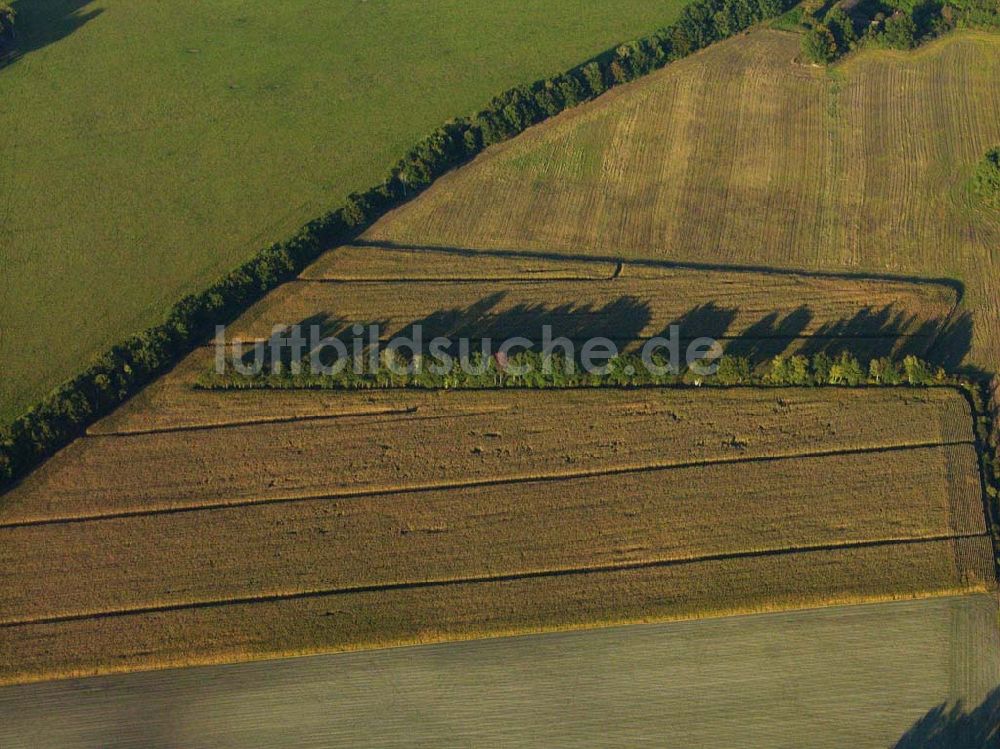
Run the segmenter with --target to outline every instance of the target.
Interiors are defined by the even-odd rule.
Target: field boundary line
[[[665,270],[691,270],[715,272],[754,273],[763,275],[829,279],[848,281],[879,281],[911,284],[917,286],[929,285],[947,287],[956,294],[956,302],[961,302],[965,294],[965,284],[959,280],[947,277],[930,277],[889,273],[811,270],[807,268],[785,268],[763,265],[744,265],[728,263],[710,263],[642,258],[624,258],[620,255],[591,255],[511,248],[507,249],[486,248],[480,249],[450,245],[437,245],[401,244],[386,240],[368,240],[358,237],[349,243],[353,247],[396,250],[408,250],[418,253],[447,253],[468,257],[482,255],[500,258],[582,262],[597,262],[623,265],[623,269],[632,266]]]
[[[775,462],[830,457],[899,452],[913,450],[969,446],[975,449],[975,441],[971,439],[939,442],[906,443],[870,447],[833,449],[800,453],[712,458],[635,466],[622,466],[561,473],[514,476],[422,484],[399,487],[380,487],[268,498],[249,498],[190,505],[165,506],[86,515],[31,519],[0,523],[0,531],[25,527],[92,522],[130,518],[227,509],[260,505],[285,504],[323,500],[335,501],[375,497],[534,483],[555,482],[712,466]]]
[[[419,413],[420,405],[406,408],[367,412],[324,414],[308,414],[301,416],[279,417],[207,424],[192,424],[131,430],[105,431],[89,432],[78,439],[119,438],[185,432],[206,431],[238,428],[251,426],[346,419],[354,417],[363,418],[386,416],[396,416],[409,417],[393,421],[417,421],[490,415],[510,410],[502,407],[469,411],[460,411],[414,415]],[[216,392],[228,392],[232,394],[234,390]]]
[[[418,410],[418,406],[402,408],[365,411],[353,413],[348,412],[325,414],[308,414],[297,416],[268,417],[207,424],[190,424],[167,427],[155,427],[130,430],[114,430],[89,432],[83,437],[120,437],[150,435],[166,433],[201,431],[212,429],[224,429],[236,427],[327,420],[355,417],[398,415],[414,413]]]
[[[985,533],[889,538],[768,549],[727,552],[686,558],[651,560],[642,562],[547,569],[513,573],[452,578],[445,578],[332,588],[314,589],[228,598],[203,600],[83,613],[0,621],[0,629],[147,615],[165,612],[263,603],[403,590],[414,590],[454,586],[512,582],[526,580],[663,568],[757,557],[761,558],[889,546],[906,546],[918,544],[984,538],[989,535]]]
[[[427,277],[394,276],[354,278],[342,276],[304,277],[300,275],[287,283],[306,284],[314,283],[321,284],[366,285],[387,284],[480,284],[498,282],[514,284],[551,283],[582,283],[587,282],[606,283],[621,277],[626,261],[618,260],[609,275],[545,275],[542,271],[533,276],[526,274],[503,276],[449,276]],[[586,261],[594,265],[607,266],[611,262],[602,260]],[[422,250],[416,250],[414,254],[426,253]],[[575,261],[563,261],[567,264],[571,264]]]

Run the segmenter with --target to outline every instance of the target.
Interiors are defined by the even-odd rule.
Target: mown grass
[[[77,371],[88,356],[153,323],[171,303],[338,202],[350,191],[373,184],[412,143],[449,117],[470,112],[508,86],[562,70],[618,42],[645,33],[674,19],[683,1],[630,0],[616,4],[559,0],[536,5],[510,0],[488,3],[345,0],[341,2],[233,0],[131,3],[120,0],[17,0],[20,58],[0,72],[0,247],[5,287],[0,303],[2,378],[0,382],[0,421],[5,421],[57,383]]]

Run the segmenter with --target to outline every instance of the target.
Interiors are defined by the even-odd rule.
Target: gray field
[[[966,596],[666,624],[655,624],[75,680],[0,689],[0,747],[101,747],[508,746],[972,747],[993,746],[1000,717],[1000,639],[996,600],[986,596]]]

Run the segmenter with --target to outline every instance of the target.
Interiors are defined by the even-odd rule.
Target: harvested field
[[[552,336],[579,340],[601,335],[624,344],[667,334],[671,325],[678,325],[683,338],[737,339],[728,348],[761,360],[784,352],[848,346],[862,356],[925,354],[950,317],[958,298],[954,289],[943,284],[738,271],[714,271],[631,263],[619,264],[609,278],[607,262],[596,262],[592,278],[576,270],[587,265],[585,261],[568,262],[565,277],[513,276],[523,259],[486,255],[486,274],[478,278],[465,276],[468,257],[461,255],[451,278],[388,277],[381,268],[399,263],[392,251],[373,247],[368,249],[379,281],[301,281],[280,287],[229,327],[227,337],[265,341],[277,325],[319,325],[323,335],[350,339],[352,324],[378,324],[382,340],[420,328],[425,346],[434,336],[504,339],[520,334],[540,344],[544,326],[551,326]],[[439,273],[447,253],[411,252],[409,265],[419,272],[427,254],[431,272]],[[338,249],[319,262],[324,274],[337,274]],[[512,268],[504,279],[489,279],[497,262]],[[360,249],[351,249],[344,258],[349,270],[359,263]],[[555,270],[558,260],[544,260],[546,269]]]
[[[74,674],[576,627],[990,590],[994,579],[968,405],[956,390],[870,389],[603,390],[395,393],[401,412],[382,412],[355,393],[332,399],[305,392],[275,402],[227,394],[253,420],[228,426],[173,422],[184,413],[166,411],[158,431],[132,413],[117,424],[117,430],[80,439],[7,494],[0,512],[0,680],[13,681]],[[293,402],[300,413],[311,403],[314,417],[277,420]],[[165,386],[145,403],[165,402],[184,385]]]
[[[348,245],[326,253],[301,274],[300,279],[314,281],[381,281],[462,280],[485,281],[568,280],[608,280],[620,272],[617,262],[591,259],[547,258],[539,256],[514,256],[502,254],[485,254],[477,252],[451,252],[413,248],[372,247],[365,245]]]
[[[972,345],[971,362],[995,372],[1000,361],[1000,286],[994,251],[1000,244],[1000,219],[970,205],[963,184],[982,154],[1000,139],[1000,35],[968,32],[951,34],[912,53],[864,52],[829,70],[795,65],[800,40],[796,34],[762,30],[725,41],[531,130],[438,181],[425,195],[387,216],[364,236],[372,244],[531,252],[550,257],[560,254],[775,268],[884,273],[960,279],[967,286],[963,309],[974,315],[952,331],[947,363],[956,364]]]
[[[317,496],[324,497],[619,472],[635,469],[972,441],[970,410],[964,399],[952,390],[744,389],[722,391],[601,389],[570,391],[479,391],[416,393],[401,400],[413,411],[364,415],[328,414],[323,418],[122,435],[90,436],[72,444],[6,494],[0,510],[0,524]],[[304,402],[325,403],[306,393],[301,393]]]
[[[294,593],[303,590],[334,590],[593,567],[622,566],[794,549],[983,534],[985,529],[974,447],[960,445],[899,450],[888,460],[875,460],[870,453],[654,470],[604,476],[357,497],[248,505],[216,510],[0,528],[0,623],[117,610]]]
[[[992,567],[992,552],[988,538],[975,538],[755,556],[628,569],[488,580],[338,593],[307,592],[299,596],[226,602],[218,605],[170,608],[3,627],[0,643],[0,683],[96,673],[387,646],[642,621],[667,620],[980,591],[989,589],[976,570],[959,569],[956,559],[971,556]]]
[[[317,747],[366,744],[388,747],[554,746],[598,736],[617,746],[660,747],[665,734],[687,747],[774,747],[778,736],[784,746],[886,748],[907,734],[903,747],[914,747],[931,729],[952,749],[981,749],[981,744],[963,742],[972,729],[989,730],[997,709],[1000,653],[996,601],[986,596],[965,596],[737,617],[695,622],[645,625],[171,671],[23,686],[0,690],[0,743],[7,747],[89,749],[97,732],[120,747],[149,747],[153,735],[167,745],[195,748],[233,745]]]
[[[206,347],[22,481],[0,501],[0,682],[581,627],[991,591],[996,581],[968,403],[948,389],[684,389],[342,393],[195,392],[191,383],[210,363],[213,351]],[[935,352],[942,363],[956,363],[974,341],[979,358],[994,344],[967,315],[983,297],[960,298],[961,284],[930,279],[913,237],[941,239],[941,257],[974,258],[994,236],[982,215],[934,200],[958,198],[911,169],[883,195],[881,177],[851,176],[880,200],[860,198],[840,183],[845,136],[867,143],[860,109],[889,106],[882,98],[855,105],[848,80],[863,54],[833,75],[793,65],[784,57],[798,42],[784,33],[756,32],[706,51],[499,146],[383,220],[354,246],[331,251],[300,278],[271,294],[230,326],[229,336],[267,338],[275,324],[318,323],[328,337],[356,323],[380,323],[385,338],[421,322],[426,337],[537,335],[548,323],[556,336],[643,340],[678,324],[682,335],[727,338],[730,352],[763,357],[836,345],[869,355]],[[963,105],[949,86],[938,92],[940,58],[958,54],[966,68],[994,48],[994,37],[967,33],[890,64],[925,68],[938,114]],[[965,150],[940,169],[921,155],[920,165],[954,187]],[[864,156],[891,177],[895,166],[877,151]],[[928,222],[940,219],[959,227],[937,236]],[[879,134],[907,139],[907,126],[898,123]],[[907,186],[926,198],[927,204],[906,203]],[[875,216],[893,231],[866,229]],[[872,241],[844,242],[855,229]],[[960,266],[941,260],[942,278]]]

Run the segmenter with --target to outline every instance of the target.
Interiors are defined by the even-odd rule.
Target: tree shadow
[[[880,308],[863,308],[851,316],[823,324],[807,339],[797,353],[810,357],[822,353],[834,356],[846,350],[861,360],[885,357],[901,359],[911,354],[950,371],[957,371],[958,366],[970,351],[972,340],[972,321],[970,313],[963,313],[956,316],[931,318],[918,322],[916,315],[896,310],[891,305]]]
[[[447,345],[436,344],[436,350],[454,353],[465,345],[465,352],[496,352],[504,342],[515,337],[526,338],[533,350],[540,351],[546,342],[555,342],[555,351],[579,353],[584,342],[599,337],[610,339],[621,353],[637,349],[649,339],[647,330],[652,319],[650,304],[633,296],[623,296],[602,305],[568,303],[555,305],[519,304],[505,309],[501,308],[507,292],[502,291],[486,295],[467,306],[442,309],[404,324],[382,319],[347,319],[328,313],[314,314],[279,330],[255,349],[243,345],[242,361],[248,365],[259,359],[269,366],[276,350],[284,364],[290,362],[292,349],[281,342],[295,326],[306,339],[338,339],[348,350],[350,356],[368,356],[376,341],[383,350],[392,339],[402,344],[404,352],[428,354],[433,339],[447,339]],[[810,357],[823,353],[834,358],[842,352],[853,354],[864,367],[870,359],[885,357],[900,359],[911,354],[953,372],[972,346],[972,319],[969,313],[919,321],[915,316],[892,307],[864,308],[850,316],[825,323],[810,334],[805,333],[815,315],[806,304],[787,312],[772,311],[741,331],[730,331],[739,311],[710,302],[691,307],[655,336],[687,345],[699,337],[719,340],[726,355],[748,358],[755,367],[787,352]],[[336,348],[325,346],[319,360],[325,364],[338,355]],[[311,354],[312,342],[300,350],[303,356]]]
[[[914,724],[894,745],[894,749],[983,749],[1000,747],[1000,686],[991,692],[980,705],[968,712],[961,701],[950,706],[946,702],[936,706]]]
[[[14,0],[11,4],[16,13],[14,36],[8,50],[0,59],[0,66],[11,64],[23,56],[61,40],[104,12],[102,8],[83,9],[94,4],[93,0]]]
[[[659,335],[663,337],[669,337],[671,329],[676,326],[679,336],[685,340],[691,340],[702,337],[716,339],[723,339],[727,334],[732,323],[738,314],[738,309],[721,307],[713,301],[693,307],[669,324]]]
[[[413,337],[418,325],[425,343],[435,337],[476,340],[489,339],[499,344],[505,339],[520,336],[540,344],[545,338],[547,328],[549,339],[564,338],[575,343],[596,337],[606,337],[621,345],[627,345],[637,340],[652,318],[652,314],[649,304],[633,296],[623,296],[602,306],[568,303],[551,306],[544,304],[519,304],[504,310],[496,309],[505,297],[505,291],[489,295],[467,307],[442,310],[416,320],[401,329],[400,335]]]
[[[970,371],[963,363],[972,348],[973,336],[973,317],[970,311],[965,311],[959,314],[954,315],[941,326],[934,341],[927,352],[926,358],[950,371]]]
[[[792,342],[802,334],[814,316],[808,306],[802,305],[782,318],[778,312],[771,313],[752,325],[740,336],[732,341],[724,350],[727,355],[748,357],[752,362],[757,363],[783,354]]]

